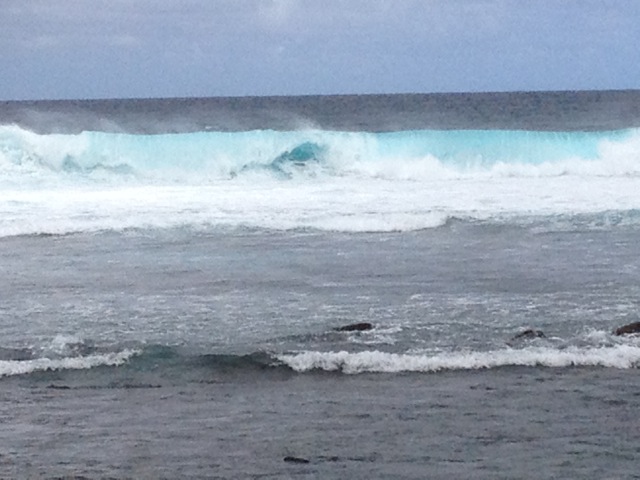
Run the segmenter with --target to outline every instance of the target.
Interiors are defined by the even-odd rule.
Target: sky
[[[0,0],[0,100],[339,94],[618,89],[640,89],[640,0],[55,0]]]

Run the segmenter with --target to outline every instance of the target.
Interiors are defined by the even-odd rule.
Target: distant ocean
[[[244,478],[397,479],[640,478],[640,336],[615,336],[615,328],[640,320],[640,91],[573,92],[0,102],[0,420],[0,478]],[[370,324],[370,330],[339,331],[352,324]]]

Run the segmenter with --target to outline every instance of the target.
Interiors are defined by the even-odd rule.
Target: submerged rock
[[[307,464],[309,463],[309,460],[301,457],[286,456],[283,460],[288,463]]]
[[[640,333],[640,322],[634,322],[620,327],[615,330],[614,334],[619,336],[624,335]]]
[[[348,331],[346,332],[353,331],[364,331],[373,329],[373,325],[370,323],[366,322],[362,322],[360,323],[356,323],[343,326],[333,329],[336,331],[341,331],[339,332]]]

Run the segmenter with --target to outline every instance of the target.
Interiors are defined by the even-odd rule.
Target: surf
[[[204,231],[220,228],[362,232],[400,232],[442,227],[452,220],[532,224],[545,219],[554,223],[601,225],[604,217],[635,226],[639,222],[640,200],[636,179],[640,176],[640,129],[591,132],[550,132],[503,130],[426,130],[383,132],[304,130],[211,131],[168,134],[140,134],[88,131],[75,134],[38,134],[12,125],[0,127],[0,212],[0,237],[151,229],[187,228]]]
[[[639,173],[640,129],[593,132],[551,132],[504,130],[423,130],[375,133],[313,130],[285,131],[262,130],[233,132],[201,132],[149,135],[87,131],[77,134],[38,134],[13,126],[2,126],[0,130],[0,163],[3,177],[21,173],[25,175],[39,171],[61,176],[99,179],[101,174],[114,177],[134,177],[141,181],[205,183],[257,171],[267,171],[281,178],[292,178],[298,166],[321,165],[323,173],[329,175],[366,175],[385,178],[422,180],[483,174],[493,176],[584,174],[614,175]]]
[[[278,359],[295,371],[301,373],[316,371],[338,372],[348,374],[371,373],[400,373],[404,372],[423,373],[433,373],[450,370],[473,370],[512,367],[543,367],[556,368],[579,367],[597,367],[622,369],[637,368],[640,363],[640,348],[636,345],[616,345],[607,347],[587,348],[572,347],[565,350],[546,348],[507,349],[485,352],[477,351],[444,353],[433,355],[407,354],[376,351],[352,352],[343,351],[335,352],[322,352],[312,351],[277,355]]]
[[[383,374],[410,373],[431,374],[447,371],[472,370],[484,370],[514,367],[576,368],[589,367],[621,369],[632,369],[640,367],[640,346],[634,342],[598,347],[579,347],[573,346],[563,349],[544,347],[507,348],[487,351],[466,351],[435,353],[395,353],[373,350],[355,352],[341,351],[306,351],[283,353],[260,351],[242,355],[226,354],[187,354],[174,347],[159,345],[153,345],[143,348],[70,356],[46,356],[35,358],[12,360],[0,360],[0,377],[26,375],[49,371],[90,370],[107,367],[122,370],[125,374],[151,372],[172,375],[176,372],[200,370],[205,373],[235,376],[244,373],[253,375],[260,374],[295,372],[302,375],[319,372],[332,372],[350,375],[369,373]]]

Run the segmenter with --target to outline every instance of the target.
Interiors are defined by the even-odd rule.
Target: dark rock
[[[619,336],[624,335],[640,333],[640,322],[636,322],[625,325],[616,329],[614,333]]]
[[[71,388],[70,386],[66,385],[61,385],[51,384],[47,386],[48,389],[65,390],[70,390]]]
[[[303,458],[290,456],[286,456],[285,458],[284,456],[284,462],[291,463],[304,464],[308,464],[310,460]]]
[[[541,330],[527,329],[515,335],[512,339],[513,340],[526,339],[541,338],[545,338],[545,334]]]
[[[373,329],[373,325],[370,323],[366,322],[362,322],[360,323],[356,323],[343,326],[334,329],[337,331],[345,332],[356,331],[365,331]]]

